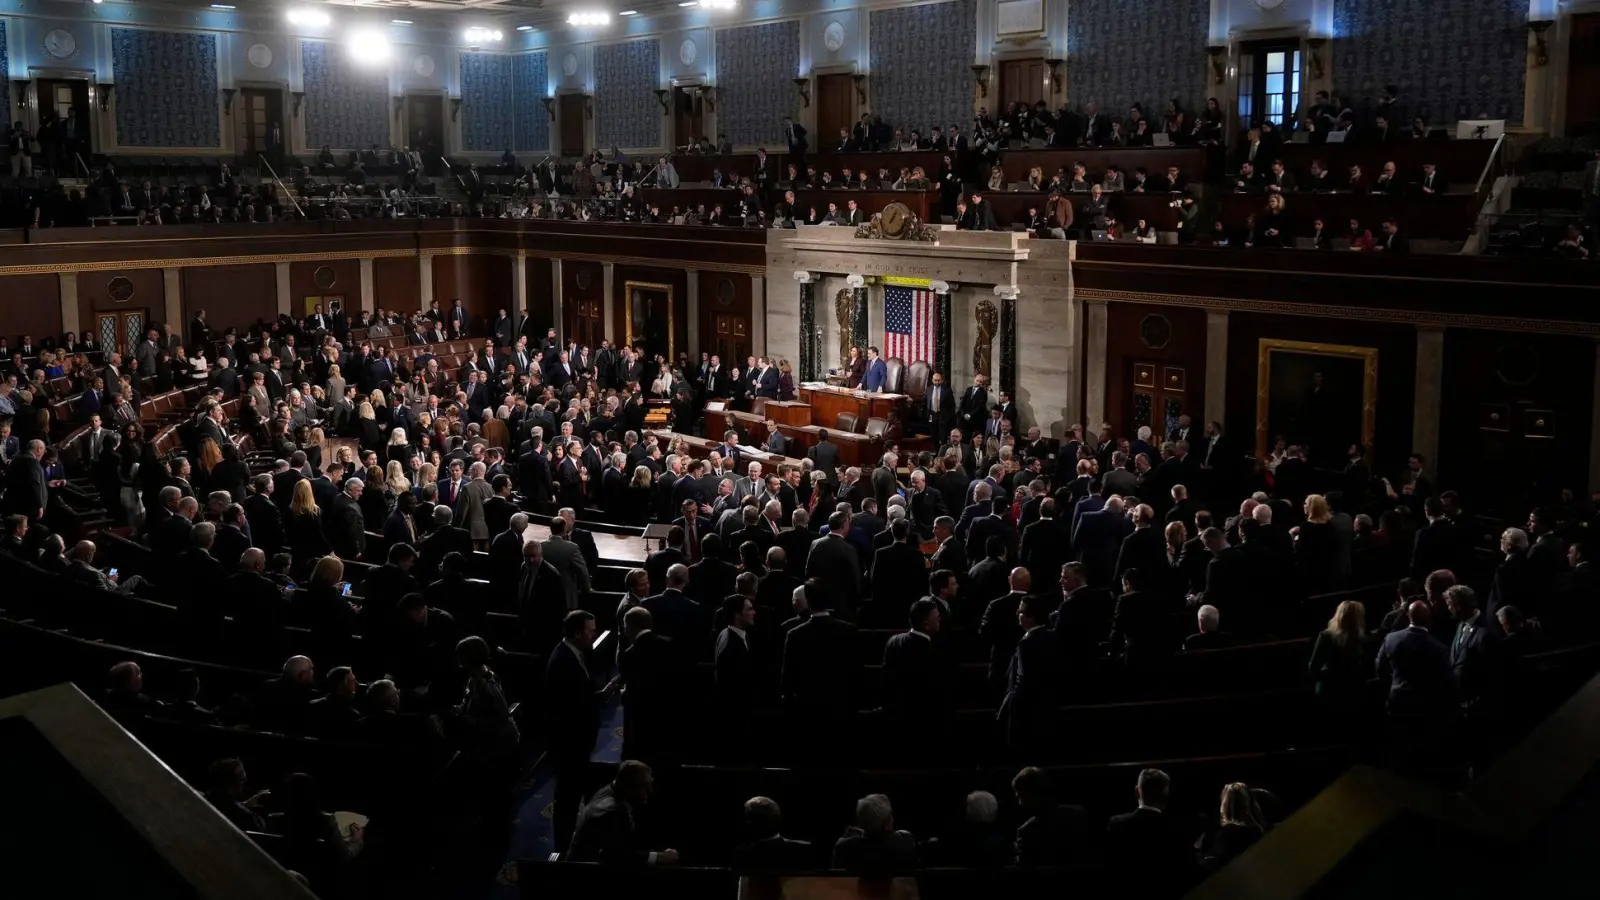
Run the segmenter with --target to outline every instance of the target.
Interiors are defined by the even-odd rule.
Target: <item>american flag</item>
[[[933,362],[934,344],[938,326],[935,296],[931,290],[887,285],[885,289],[885,342],[883,356],[887,358],[898,357],[907,364],[917,361]]]

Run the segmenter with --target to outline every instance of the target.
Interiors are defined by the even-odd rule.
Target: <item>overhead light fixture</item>
[[[519,32],[530,32],[534,30],[534,26],[525,24],[517,26],[516,29]]]
[[[388,61],[392,53],[392,48],[387,37],[379,31],[371,29],[364,29],[352,33],[347,39],[347,48],[355,61],[364,64],[380,64]]]
[[[728,10],[736,7],[736,0],[698,0],[698,5],[703,8],[719,10]]]
[[[392,19],[390,24],[402,26],[409,26],[413,24],[412,20]]]
[[[327,12],[317,9],[296,9],[289,12],[287,18],[291,24],[303,27],[319,28],[328,26],[332,20]]]
[[[484,27],[473,26],[465,30],[464,37],[471,44],[478,44],[501,41],[504,35],[501,31]]]
[[[92,0],[92,4],[99,5],[105,1],[103,0]]]
[[[601,26],[608,25],[611,19],[610,12],[583,12],[570,14],[566,23],[575,26]]]
[[[679,2],[678,6],[682,8],[695,7],[700,6],[699,0],[684,0],[684,2]]]
[[[619,12],[618,15],[625,17],[634,16],[638,15],[638,11],[630,9]]]
[[[214,3],[210,5],[212,9],[223,10],[235,10],[237,6],[230,4]]]

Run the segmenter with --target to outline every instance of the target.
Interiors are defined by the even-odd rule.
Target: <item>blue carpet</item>
[[[552,820],[555,782],[553,768],[541,757],[517,788],[516,810],[508,856],[499,874],[491,900],[518,900],[516,861],[527,858],[544,858],[554,851]],[[622,759],[623,712],[619,701],[612,701],[601,712],[601,723],[592,760],[597,762],[620,763]]]

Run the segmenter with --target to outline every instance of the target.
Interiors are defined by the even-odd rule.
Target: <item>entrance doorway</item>
[[[601,340],[605,340],[602,302],[597,299],[580,299],[566,305],[565,338],[591,348],[598,347]]]
[[[439,175],[438,162],[445,154],[444,125],[444,97],[437,95],[407,95],[406,102],[408,144],[422,155],[425,167],[431,175]],[[351,148],[362,150],[366,148]]]
[[[274,166],[280,166],[281,162],[273,151],[279,149],[271,146],[269,135],[273,125],[281,125],[283,96],[281,90],[261,88],[243,88],[235,105],[234,115],[235,147],[253,163],[258,154],[265,155]]]
[[[1188,370],[1186,366],[1167,363],[1136,361],[1132,365],[1131,392],[1128,425],[1124,431],[1132,435],[1140,426],[1149,426],[1154,433],[1157,446],[1177,427],[1178,416],[1186,413],[1194,417],[1187,394]],[[1151,460],[1153,466],[1161,461]]]
[[[1022,103],[1031,109],[1038,102],[1046,100],[1050,84],[1050,73],[1042,58],[1006,60],[1000,63],[1000,87],[1002,106],[998,109],[990,108],[991,115],[998,120],[1005,110],[1009,110],[1014,103]]]
[[[673,93],[674,125],[674,147],[683,147],[692,143],[704,131],[704,103],[699,86],[675,86]]]
[[[1293,123],[1295,110],[1300,109],[1300,42],[1296,40],[1250,41],[1239,46],[1239,130],[1244,131],[1269,121],[1286,132]]]
[[[563,94],[558,97],[559,113],[559,143],[560,151],[563,156],[582,156],[585,151],[585,114],[584,107],[586,99],[582,94]]]
[[[82,79],[42,78],[37,81],[40,127],[35,133],[48,136],[40,143],[44,162],[57,177],[93,177],[86,168],[93,149],[90,125],[91,117],[88,82]]]
[[[129,355],[143,337],[148,318],[144,309],[97,311],[95,317],[97,334],[107,358],[113,352]]]
[[[818,76],[816,85],[817,133],[811,137],[811,152],[823,152],[837,146],[840,128],[849,129],[855,124],[855,89],[852,74],[827,74]]]
[[[719,313],[713,315],[711,320],[712,334],[708,343],[710,352],[721,357],[725,366],[730,366],[742,363],[750,353],[749,321],[747,316]]]

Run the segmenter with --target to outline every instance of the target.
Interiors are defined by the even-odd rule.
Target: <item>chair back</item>
[[[905,393],[914,400],[920,401],[925,395],[931,380],[931,367],[929,363],[920,359],[911,363],[907,368],[901,393]]]
[[[835,425],[835,429],[842,432],[853,433],[857,431],[857,427],[859,423],[859,418],[856,413],[848,412],[839,412],[836,417]]]
[[[886,431],[888,423],[887,419],[876,417],[870,417],[866,420],[865,433],[868,437],[882,437]]]
[[[902,358],[896,357],[891,357],[885,360],[886,378],[885,391],[892,393],[902,393],[905,379],[905,364]]]

